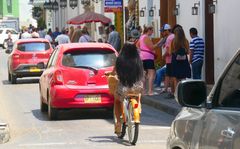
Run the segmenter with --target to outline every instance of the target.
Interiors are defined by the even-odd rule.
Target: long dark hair
[[[126,43],[123,47],[116,61],[116,71],[120,82],[123,86],[132,87],[134,83],[138,82],[139,81],[143,78],[143,65],[141,60],[137,49],[135,45]]]

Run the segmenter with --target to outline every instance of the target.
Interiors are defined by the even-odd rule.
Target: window
[[[235,107],[240,108],[240,55],[238,55],[238,56],[232,64],[225,75],[224,76],[221,83],[221,87],[219,91],[219,99],[218,104],[223,107]]]
[[[4,33],[3,32],[3,30],[0,30],[0,34]]]
[[[37,42],[33,43],[23,43],[18,45],[17,49],[23,52],[35,52],[48,50],[50,47],[49,43],[45,42],[46,43],[42,42]]]
[[[47,66],[47,68],[49,68],[55,65],[58,55],[59,51],[57,48],[56,50],[54,50],[50,58],[49,59]]]
[[[65,66],[78,68],[85,67],[89,67],[97,69],[113,66],[115,64],[116,56],[114,52],[109,50],[104,50],[100,49],[102,50],[88,50],[82,51],[76,50],[68,52],[65,52],[62,60],[62,64]]]

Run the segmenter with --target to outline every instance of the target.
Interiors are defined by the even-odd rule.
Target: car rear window
[[[23,52],[35,52],[48,50],[50,47],[49,43],[45,42],[36,42],[32,43],[23,43],[18,45],[17,49]]]
[[[73,51],[65,52],[63,56],[62,63],[65,66],[79,68],[87,68],[98,69],[115,65],[116,57],[115,53],[112,51],[108,50],[104,50],[100,49],[102,50],[95,50],[77,51]]]

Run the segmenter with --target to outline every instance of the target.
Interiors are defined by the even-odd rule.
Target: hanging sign
[[[123,0],[105,0],[104,11],[107,12],[122,12],[123,2]]]

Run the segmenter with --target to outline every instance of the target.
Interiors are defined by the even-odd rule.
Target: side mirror
[[[9,49],[5,50],[6,55],[7,54],[10,54],[12,52],[10,51],[12,50]]]
[[[45,67],[44,62],[39,62],[38,64],[37,62],[37,67],[40,69],[44,69]]]
[[[177,98],[176,98],[179,104],[185,107],[189,107],[198,108],[204,107],[201,105],[206,101],[207,97],[207,90],[205,82],[200,80],[186,80],[179,82],[179,83],[177,87],[176,94],[177,92]]]

